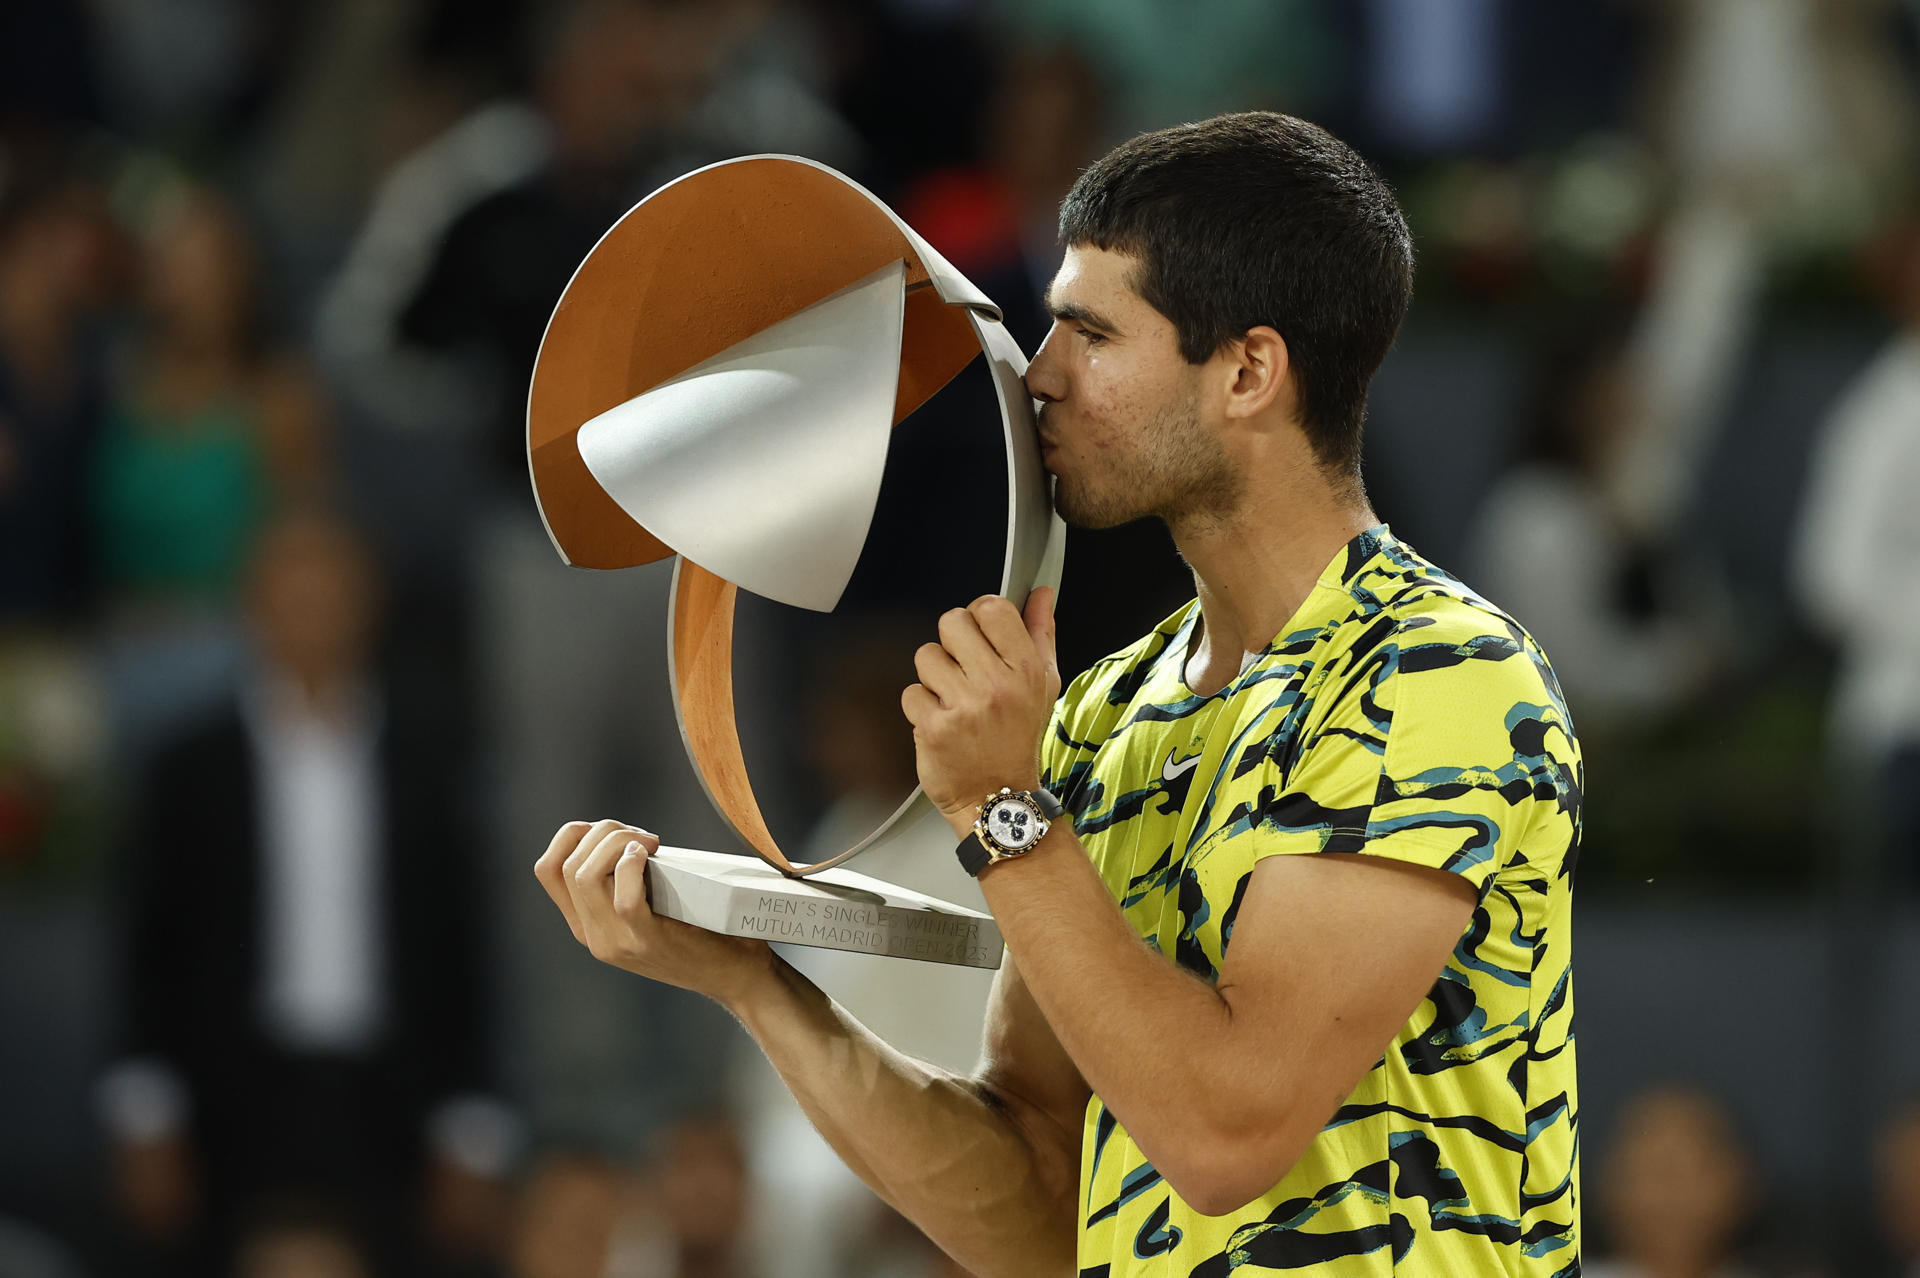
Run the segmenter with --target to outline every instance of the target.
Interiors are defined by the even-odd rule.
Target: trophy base
[[[756,857],[662,846],[648,860],[648,889],[652,911],[715,932],[779,942],[992,969],[1000,966],[1003,942],[991,916],[838,867],[802,878],[789,878]]]

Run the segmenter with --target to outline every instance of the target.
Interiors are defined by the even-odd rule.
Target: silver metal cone
[[[876,508],[893,420],[900,365],[905,302],[904,263],[897,261],[583,424],[577,433],[579,451],[590,473],[624,511],[672,550],[744,590],[794,606],[830,612],[843,593],[860,557]]]

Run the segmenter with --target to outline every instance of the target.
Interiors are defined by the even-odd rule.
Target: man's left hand
[[[988,595],[941,615],[938,642],[924,644],[914,655],[920,681],[903,690],[902,707],[913,728],[920,785],[960,836],[972,827],[982,800],[1003,786],[1025,791],[1039,786],[1039,746],[1061,686],[1054,641],[1053,587],[1038,587],[1029,595],[1024,613],[1004,596]]]

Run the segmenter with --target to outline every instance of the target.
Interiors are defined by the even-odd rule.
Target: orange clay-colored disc
[[[658,560],[673,552],[621,510],[587,471],[575,435],[582,424],[894,261],[905,261],[907,294],[901,365],[894,417],[896,425],[961,370],[980,350],[964,309],[942,302],[910,240],[871,197],[827,170],[792,160],[762,157],[706,169],[653,194],[616,223],[581,265],[553,314],[533,373],[528,410],[528,444],[533,481],[552,537],[571,563],[588,568],[619,568]]]
[[[673,552],[622,510],[589,473],[575,439],[581,425],[897,260],[904,261],[906,294],[901,359],[893,422],[901,421],[961,370],[982,348],[965,309],[941,299],[913,242],[870,196],[830,171],[788,158],[756,157],[702,170],[656,192],[617,222],[578,269],[552,316],[534,371],[528,402],[528,448],[533,482],[550,534],[567,559],[580,567],[612,569],[655,561]],[[733,703],[732,649],[735,585],[684,559],[676,579],[673,634],[674,690],[689,753],[715,805],[760,856],[788,873],[804,872],[782,854],[766,825],[746,772]]]

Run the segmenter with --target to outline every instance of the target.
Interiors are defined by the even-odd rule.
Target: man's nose
[[[1028,393],[1035,399],[1047,403],[1057,402],[1064,397],[1066,388],[1054,351],[1054,339],[1061,329],[1056,324],[1050,331],[1031,361],[1024,379]]]

